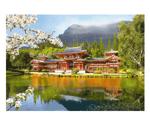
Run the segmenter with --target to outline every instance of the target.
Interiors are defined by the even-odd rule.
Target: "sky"
[[[52,35],[57,36],[63,33],[67,28],[73,24],[86,25],[96,25],[96,26],[108,24],[115,23],[121,21],[132,21],[134,15],[37,15],[38,20],[36,24],[33,24],[29,26],[31,28],[38,29],[45,32],[49,33],[56,32]]]

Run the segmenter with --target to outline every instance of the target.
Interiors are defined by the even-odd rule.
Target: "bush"
[[[79,71],[79,69],[75,68],[73,68],[72,71],[73,74],[77,74]]]
[[[103,72],[100,70],[95,70],[94,73],[97,74],[101,74]]]
[[[31,55],[27,52],[23,52],[21,53],[17,56],[15,58],[12,62],[12,65],[17,68],[20,69],[30,69],[31,68],[31,64],[30,63],[32,59],[30,56]]]

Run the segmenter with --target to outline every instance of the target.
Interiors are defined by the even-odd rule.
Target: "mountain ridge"
[[[74,24],[68,27],[64,32],[64,33],[59,35],[59,38],[68,45],[72,45],[73,42],[88,42],[99,41],[101,37],[102,37],[104,44],[106,47],[109,37],[112,42],[113,37],[116,32],[117,35],[118,31],[118,27],[119,21],[118,23],[114,23],[98,26],[94,25],[90,25],[86,26],[84,25]]]

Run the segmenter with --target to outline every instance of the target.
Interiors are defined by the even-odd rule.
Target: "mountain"
[[[118,23],[112,23],[114,24],[110,24],[98,26],[86,26],[75,24],[72,25],[65,30],[64,33],[59,35],[59,38],[69,46],[71,46],[73,42],[79,41],[77,42],[83,42],[87,41],[88,42],[99,41],[101,36],[103,40],[105,47],[107,44],[108,39],[109,37],[112,41],[114,33],[118,33]]]

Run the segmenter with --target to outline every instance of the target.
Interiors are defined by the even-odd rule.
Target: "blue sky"
[[[36,24],[29,25],[31,26],[29,27],[33,28],[41,30],[46,32],[51,33],[54,31],[55,31],[54,35],[56,36],[63,33],[65,29],[67,29],[70,25],[74,24],[87,25],[101,25],[113,23],[125,20],[126,21],[131,21],[133,19],[134,15],[38,15],[38,20]]]

